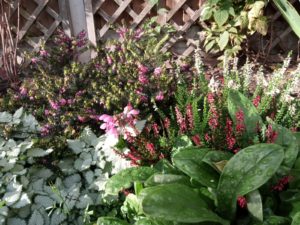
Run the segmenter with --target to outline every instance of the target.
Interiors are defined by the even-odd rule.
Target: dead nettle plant
[[[17,52],[18,48],[19,34],[19,5],[17,5],[17,16],[18,14],[17,26],[15,30],[15,34],[12,33],[12,25],[8,22],[11,14],[10,6],[6,11],[5,9],[4,2],[0,0],[0,12],[1,10],[0,17],[0,57],[0,92],[5,91],[9,87],[14,87],[18,83],[19,79],[19,68]]]

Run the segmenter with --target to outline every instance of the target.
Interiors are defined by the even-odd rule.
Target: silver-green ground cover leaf
[[[248,194],[248,193],[257,189],[269,180],[274,174],[282,163],[284,156],[284,152],[281,146],[274,144],[257,144],[243,149],[230,159],[225,166],[220,178],[217,191],[218,207],[219,212],[226,218],[232,218],[236,210],[236,203],[238,196],[242,196]]]
[[[252,216],[259,221],[263,221],[263,210],[262,199],[259,191],[258,190],[254,190],[246,195],[247,203],[247,208],[249,212],[251,215]]]
[[[214,188],[216,189],[219,178],[219,174],[212,168],[206,163],[202,161],[205,156],[209,151],[211,149],[192,147],[188,147],[190,148],[186,148],[182,149],[173,155],[172,160],[177,168],[183,172],[203,185]]]
[[[172,221],[177,222],[189,223],[206,222],[219,222],[220,224],[229,225],[229,223],[221,218],[211,210],[208,207],[206,202],[192,189],[187,186],[180,184],[165,184],[157,186],[143,189],[140,195],[142,200],[142,207],[145,214],[149,216],[154,218]]]

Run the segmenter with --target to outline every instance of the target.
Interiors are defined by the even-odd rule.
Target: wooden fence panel
[[[110,29],[111,25],[121,24],[121,21],[125,21],[129,25],[133,27],[139,26],[145,19],[153,16],[157,16],[157,21],[161,24],[169,23],[173,25],[177,31],[176,35],[172,36],[162,50],[171,50],[174,54],[186,56],[191,55],[195,47],[195,40],[200,40],[199,33],[202,29],[198,22],[202,8],[205,0],[159,0],[158,4],[154,4],[147,0],[81,0],[85,3],[83,10],[85,14],[88,37],[93,44],[97,41],[113,38],[117,38],[116,32]],[[68,35],[74,35],[73,22],[71,19],[72,1],[74,6],[76,1],[68,0],[0,0],[5,2],[10,9],[11,14],[9,18],[13,27],[17,28],[17,7],[20,3],[20,29],[19,38],[21,47],[31,51],[38,50],[42,40],[47,41],[59,27],[64,29]],[[278,35],[269,42],[269,49],[283,48],[283,40],[293,35],[291,30],[287,24],[286,28]],[[272,23],[282,19],[278,10],[273,10],[277,13],[271,14]],[[300,1],[292,0],[290,2],[300,9]],[[157,12],[162,8],[166,8],[166,13],[159,16]],[[271,4],[269,8],[273,7]]]

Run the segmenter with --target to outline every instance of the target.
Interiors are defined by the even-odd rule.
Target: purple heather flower
[[[78,115],[77,118],[79,121],[83,123],[87,121],[87,118],[83,116]]]
[[[51,126],[48,124],[44,125],[41,129],[41,135],[43,136],[47,136],[50,132]]]
[[[34,97],[32,96],[31,95],[29,99],[32,101],[34,100]]]
[[[157,101],[162,101],[164,98],[163,92],[161,91],[159,91],[155,98]]]
[[[60,107],[58,106],[60,105],[55,102],[51,100],[49,101],[51,108],[53,108],[55,110],[59,110]]]
[[[38,62],[38,58],[34,57],[31,59],[31,61],[34,65],[35,64]]]
[[[142,74],[140,75],[139,75],[138,79],[141,84],[148,84],[149,82],[148,78],[146,78],[148,77]]]
[[[144,33],[142,29],[140,29],[140,28],[136,30],[134,37],[137,41],[138,40],[142,37]]]
[[[129,30],[125,27],[121,27],[115,31],[119,34],[120,37],[124,39],[126,35],[126,34],[128,31]]]
[[[162,70],[161,67],[158,67],[154,69],[154,73],[157,77],[158,76],[160,75]]]
[[[45,57],[47,57],[49,55],[47,51],[45,50],[40,50],[39,54],[40,52],[40,56]]]
[[[138,66],[139,73],[140,75],[144,75],[148,72],[148,68],[145,66],[141,64],[139,65]]]
[[[61,106],[63,106],[67,104],[67,100],[63,98],[59,100],[60,107]]]
[[[47,109],[46,108],[44,112],[45,116],[48,116],[50,113],[51,112]]]
[[[74,99],[68,99],[67,102],[68,105],[72,105],[75,101]]]
[[[112,65],[113,61],[111,57],[109,56],[107,56],[107,61],[109,65]]]
[[[20,93],[22,96],[26,96],[28,94],[28,90],[24,87],[20,87]]]

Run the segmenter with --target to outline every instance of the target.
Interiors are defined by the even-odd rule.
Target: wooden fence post
[[[70,21],[73,35],[77,35],[83,30],[87,32],[87,37],[91,45],[96,46],[96,40],[94,24],[94,20],[92,6],[92,0],[68,0],[70,13]],[[79,56],[79,61],[84,63],[88,62],[91,58],[95,57],[95,51],[91,50],[88,50],[84,52]]]

